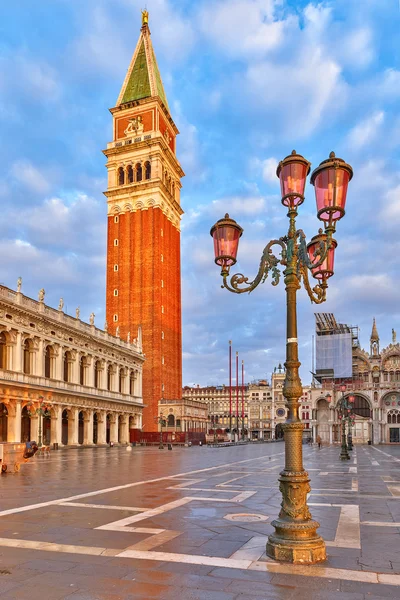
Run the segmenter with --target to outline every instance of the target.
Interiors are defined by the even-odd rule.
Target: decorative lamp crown
[[[317,215],[320,220],[332,223],[340,219],[344,216],[348,184],[353,175],[352,167],[342,159],[336,157],[334,152],[330,152],[329,159],[321,162],[319,166],[313,171],[310,181],[315,187],[317,210]]]
[[[324,252],[328,243],[328,236],[320,228],[318,235],[314,236],[307,245],[307,250],[309,258],[312,264],[317,264],[316,268],[311,268],[311,271],[314,278],[322,280],[326,280],[334,274],[334,253],[337,246],[337,243],[335,239],[331,238],[329,247],[325,258],[321,264],[318,264],[321,256]]]
[[[229,274],[229,268],[236,263],[239,240],[243,232],[243,230],[237,222],[229,217],[229,213],[226,213],[224,218],[217,221],[212,227],[209,234],[213,237],[214,243],[215,263],[221,267],[221,274]]]
[[[284,158],[278,165],[276,173],[280,180],[281,185],[282,205],[293,208],[298,206],[303,203],[306,178],[310,170],[311,163],[302,156],[297,154],[294,149],[291,154]]]

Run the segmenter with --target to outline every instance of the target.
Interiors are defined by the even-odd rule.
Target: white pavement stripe
[[[361,549],[360,528],[359,505],[330,504],[318,503],[309,503],[309,506],[323,506],[340,507],[340,513],[339,520],[334,541],[326,541],[326,545],[331,547],[354,548]]]
[[[125,531],[129,531],[128,526],[164,513],[175,508],[182,506],[190,502],[191,498],[184,498],[168,503],[142,513],[128,517],[97,527],[96,530]]]
[[[0,547],[7,547],[75,554],[106,556],[112,556],[116,558],[130,558],[138,560],[149,560],[161,562],[170,562],[202,565],[260,571],[320,578],[325,579],[334,579],[400,586],[400,575],[363,571],[329,568],[323,565],[319,566],[304,566],[289,564],[282,564],[268,561],[264,562],[207,556],[178,554],[163,552],[108,549],[100,547],[78,546],[51,543],[27,540],[20,540],[0,538]]]
[[[238,560],[227,558],[193,555],[178,554],[172,553],[152,551],[144,552],[142,551],[126,550],[117,555],[117,558],[126,558],[152,560],[191,564],[242,569],[248,569],[251,564],[251,560]]]
[[[268,538],[267,536],[254,536],[238,550],[231,555],[229,559],[242,559],[254,561],[258,561],[263,554],[265,553],[266,549],[266,545]]]
[[[131,507],[124,506],[110,505],[96,504],[92,504],[72,502],[57,502],[61,506],[66,506],[86,508],[93,508],[111,510],[119,510],[137,512],[145,512],[151,509],[147,508]]]
[[[364,521],[366,522],[361,522],[361,525],[373,526],[382,527],[399,527],[400,529],[400,522],[380,522]]]

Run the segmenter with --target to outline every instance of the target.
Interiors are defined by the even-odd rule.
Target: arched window
[[[124,370],[122,367],[119,371],[119,392],[122,393],[123,391],[123,386],[125,375]]]
[[[129,165],[127,169],[127,179],[128,183],[133,183],[134,179],[134,174],[133,169],[131,165]]]
[[[99,388],[100,386],[100,380],[101,364],[99,360],[97,360],[94,365],[94,386],[95,388]]]
[[[7,347],[6,342],[7,342],[5,334],[3,332],[1,333],[0,334],[0,368],[5,369],[7,369]]]
[[[172,187],[171,192],[173,197],[175,197],[175,183],[173,180],[172,185]]]
[[[179,428],[181,427],[181,421],[182,420],[178,419],[176,421],[176,427]]]
[[[129,388],[129,392],[133,397],[135,390],[135,375],[133,371],[132,371],[130,375]]]
[[[142,181],[142,166],[139,162],[138,164],[137,162],[135,170],[136,172],[136,181],[138,182]]]
[[[112,375],[112,366],[110,365],[108,365],[107,374],[107,390],[110,391],[111,391]]]
[[[353,411],[355,414],[365,418],[371,418],[371,410],[369,404],[367,400],[360,396],[356,395],[355,397],[355,401],[353,405]]]
[[[392,370],[390,373],[390,381],[392,382],[396,381],[395,380],[394,372]]]
[[[169,427],[174,427],[175,425],[175,418],[173,414],[169,414],[168,416],[168,420],[167,425]]]
[[[118,185],[124,185],[125,181],[125,175],[123,167],[120,167],[118,170]]]
[[[151,165],[149,161],[148,160],[145,164],[145,179],[147,180],[151,179]]]
[[[81,385],[85,385],[85,378],[86,364],[86,360],[84,356],[81,356],[80,361],[80,383]]]
[[[172,183],[171,176],[168,178],[168,182],[167,186],[169,191],[171,192],[172,187]]]
[[[391,424],[392,422],[392,415],[390,414],[388,414],[387,419],[388,424]]]
[[[26,374],[32,374],[33,351],[32,346],[32,341],[28,339],[24,341],[23,354],[23,372]]]
[[[63,378],[64,382],[69,382],[71,378],[70,376],[71,374],[72,359],[71,354],[68,350],[64,353],[63,362]]]
[[[384,383],[385,382],[389,381],[388,380],[388,373],[386,370],[383,374]]]
[[[52,350],[50,345],[49,344],[46,348],[45,355],[45,377],[47,378],[51,378],[52,373],[51,372],[51,368]]]

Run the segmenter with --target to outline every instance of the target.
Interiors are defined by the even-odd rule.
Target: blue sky
[[[276,365],[284,360],[285,322],[285,296],[283,285],[273,288],[268,281],[250,295],[233,295],[220,288],[219,269],[214,265],[210,226],[227,211],[243,226],[237,270],[253,277],[265,242],[285,234],[287,218],[280,202],[276,163],[294,148],[317,166],[333,150],[354,167],[354,178],[349,189],[346,215],[337,228],[336,274],[330,281],[327,303],[319,307],[312,306],[304,290],[299,293],[299,339],[303,381],[308,384],[315,310],[334,312],[338,320],[359,326],[362,345],[368,348],[372,317],[376,317],[382,347],[390,342],[392,326],[400,332],[399,272],[400,180],[399,157],[400,133],[400,9],[398,0],[337,0],[329,2],[306,2],[292,0],[147,0],[152,38],[173,117],[181,132],[178,141],[178,155],[185,172],[181,199],[185,214],[182,221],[183,321],[183,384],[226,383],[228,339],[246,362],[246,380],[268,376]],[[106,188],[105,159],[101,151],[111,139],[111,117],[108,111],[115,103],[139,35],[141,0],[23,0],[2,4],[0,24],[0,205],[0,282],[15,289],[17,276],[23,276],[23,293],[36,297],[41,286],[46,289],[46,302],[56,307],[61,296],[70,315],[79,304],[83,320],[94,311],[98,327],[104,324],[105,283],[106,203],[102,193]],[[298,221],[309,239],[318,231],[313,187],[308,185]]]

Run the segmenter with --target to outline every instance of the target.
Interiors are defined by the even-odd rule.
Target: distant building
[[[39,302],[25,296],[21,292],[22,279],[18,279],[18,292],[0,285],[0,441],[18,442],[32,440],[39,441],[40,432],[43,443],[71,446],[130,442],[129,429],[141,429],[143,404],[142,395],[142,372],[144,357],[142,351],[140,330],[136,340],[124,341],[95,326],[93,313],[90,318],[90,325],[81,321],[78,308],[74,318],[64,313],[62,298],[57,311],[44,303],[45,290],[39,291]],[[36,413],[40,407],[45,411],[44,416]]]
[[[400,443],[400,345],[397,341],[396,331],[392,330],[392,342],[381,350],[377,326],[374,318],[370,339],[370,348],[368,352],[360,347],[356,328],[346,326],[351,333],[351,371],[350,376],[335,377],[333,361],[331,367],[327,363],[325,372],[316,372],[317,385],[311,389],[313,413],[312,425],[314,439],[318,433],[325,442],[340,442],[340,425],[336,408],[342,396],[340,385],[346,385],[345,397],[356,396],[353,408],[356,415],[355,425],[353,429],[353,441],[357,443]],[[328,403],[325,396],[329,392],[332,396],[332,401]],[[330,318],[324,322],[337,323]],[[331,335],[335,336],[334,326]]]
[[[228,429],[237,430],[237,414],[236,403],[238,397],[239,417],[239,429],[243,429],[242,406],[244,415],[244,428],[247,432],[248,439],[257,440],[280,439],[283,435],[282,425],[286,419],[287,411],[282,390],[286,372],[280,363],[271,376],[271,382],[260,380],[256,382],[245,384],[243,388],[243,393],[240,385],[237,393],[236,385],[232,387],[230,392],[229,386],[187,387],[183,388],[183,397],[195,399],[207,405],[208,419],[208,429],[216,428],[222,430]],[[305,437],[311,437],[311,404],[310,387],[304,387],[303,392],[300,418],[305,421]],[[232,399],[232,414],[230,414],[230,395]]]

